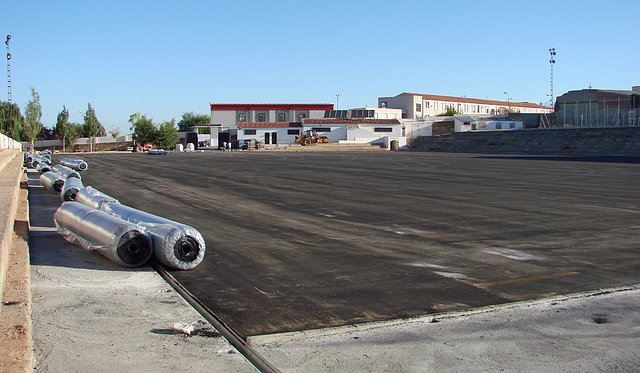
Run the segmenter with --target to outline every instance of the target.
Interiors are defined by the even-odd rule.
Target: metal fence
[[[582,101],[571,101],[557,102],[555,116],[557,126],[562,127],[615,127],[636,126],[640,125],[639,117],[640,113],[639,107],[640,101],[636,95],[632,95],[629,97],[620,97],[613,99],[606,99]]]

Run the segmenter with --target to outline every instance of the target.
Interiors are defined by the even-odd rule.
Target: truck
[[[300,135],[296,135],[295,139],[295,143],[305,146],[318,143],[329,143],[329,138],[325,136],[319,136],[315,130],[311,129],[312,130],[306,130]]]

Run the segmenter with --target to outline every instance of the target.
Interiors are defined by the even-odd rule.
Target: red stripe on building
[[[299,111],[310,110],[333,110],[334,104],[221,104],[213,103],[210,105],[211,111],[238,111],[277,110],[295,110]]]
[[[292,122],[238,122],[237,125],[238,128],[298,128],[302,127],[300,123]]]

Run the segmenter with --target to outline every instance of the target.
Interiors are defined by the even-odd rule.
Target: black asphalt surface
[[[178,281],[241,336],[247,336],[400,318],[640,283],[640,160],[636,158],[515,156],[402,152],[378,153],[298,153],[294,152],[237,152],[171,153],[167,156],[139,154],[77,154],[90,164],[82,181],[130,205],[198,228],[208,244],[204,263],[190,271],[171,271]]]

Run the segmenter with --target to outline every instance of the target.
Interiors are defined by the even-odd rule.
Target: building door
[[[270,133],[265,133],[265,145],[270,144]]]
[[[277,132],[273,132],[272,134],[271,132],[271,143],[273,144],[277,144]]]

